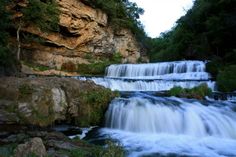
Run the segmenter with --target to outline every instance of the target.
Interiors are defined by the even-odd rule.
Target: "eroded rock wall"
[[[91,63],[88,58],[93,58],[95,59],[109,56],[114,53],[119,52],[123,57],[122,61],[124,62],[135,63],[140,57],[140,53],[141,49],[133,34],[128,29],[122,29],[118,31],[109,26],[108,21],[108,17],[104,12],[100,10],[94,9],[84,4],[79,0],[57,0],[61,11],[60,18],[60,32],[56,33],[41,32],[40,30],[30,26],[22,30],[38,36],[45,40],[45,44],[30,44],[24,45],[23,56],[25,59],[32,60],[36,63],[50,67],[55,69],[60,70],[63,63],[70,62],[74,63],[75,65],[83,63],[87,64]]]
[[[56,121],[63,121],[80,126],[98,125],[102,122],[104,114],[110,102],[116,95],[108,89],[106,89],[89,81],[81,81],[70,78],[56,78],[52,77],[38,78],[25,78],[7,77],[0,79],[0,124],[23,124],[27,125],[29,124],[39,126],[47,126],[52,124]]]

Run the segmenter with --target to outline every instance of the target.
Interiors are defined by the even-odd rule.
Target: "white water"
[[[172,97],[167,98],[155,97],[144,97],[136,96],[129,98],[117,98],[111,103],[106,115],[106,129],[101,129],[100,134],[117,140],[129,151],[128,156],[135,157],[150,155],[156,156],[160,154],[168,156],[174,155],[184,155],[188,157],[236,157],[236,114],[229,106],[235,106],[235,104],[229,102],[209,101],[203,101],[202,103],[196,100],[190,100]]]
[[[211,136],[229,138],[236,139],[236,114],[230,110],[223,108],[212,106],[206,106],[202,105],[199,101],[189,102],[183,100],[179,98],[160,98],[156,100],[150,100],[146,98],[132,97],[134,98],[122,99],[117,99],[112,102],[107,112],[106,117],[106,127],[132,132],[143,133],[159,133],[178,134],[191,135],[189,136],[202,137]]]
[[[168,62],[148,64],[134,64],[112,65],[107,68],[107,76],[102,78],[93,78],[78,77],[78,79],[85,80],[90,80],[98,84],[113,90],[124,91],[134,91],[133,96],[127,95],[124,97],[114,99],[111,103],[106,113],[106,117],[105,126],[107,127],[99,130],[100,138],[111,138],[119,141],[128,152],[127,156],[134,157],[146,156],[177,157],[183,156],[186,157],[236,157],[236,115],[235,111],[236,105],[233,101],[216,101],[209,98],[203,101],[193,100],[171,97],[159,97],[150,95],[147,91],[163,91],[168,90],[175,86],[180,86],[184,88],[193,88],[205,82],[213,91],[217,90],[214,82],[210,80],[211,76],[205,71],[205,63],[201,61],[179,61],[177,62]],[[235,97],[231,96],[232,100],[235,100]],[[141,93],[136,91],[146,91]]]
[[[152,79],[158,79],[179,80],[207,80],[211,77],[210,76],[209,74],[205,72],[205,62],[201,61],[180,61],[176,62],[166,62],[147,64],[126,64],[112,65],[107,68],[107,75],[108,77],[117,78],[130,78],[135,79],[133,78]]]
[[[169,90],[174,87],[176,86],[180,86],[183,88],[192,88],[200,85],[201,84],[206,83],[210,89],[211,88],[214,92],[216,90],[216,86],[214,81],[181,81],[161,80],[151,80],[147,81],[139,80],[124,80],[120,79],[102,78],[98,78],[92,77],[94,78],[88,78],[82,77],[78,79],[85,80],[90,80],[99,85],[109,88],[114,91],[114,90],[123,91],[164,91]]]
[[[110,65],[107,69],[107,76],[102,78],[94,78],[96,77],[89,78],[81,77],[77,77],[77,79],[84,80],[91,80],[97,84],[103,86],[112,90],[125,91],[162,91],[169,90],[176,86],[180,86],[183,88],[192,88],[198,86],[203,83],[206,83],[213,91],[217,91],[216,86],[214,81],[210,81],[211,75],[205,71],[205,62],[201,61],[180,61],[176,62],[167,62],[147,64],[130,64]]]

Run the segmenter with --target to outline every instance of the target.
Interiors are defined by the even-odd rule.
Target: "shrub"
[[[101,122],[107,107],[110,102],[114,97],[118,96],[117,92],[113,92],[109,89],[104,88],[98,89],[90,89],[84,92],[80,93],[79,98],[78,112],[79,118],[79,119],[75,122],[81,126],[86,126],[97,125]]]
[[[180,94],[184,92],[184,89],[182,87],[178,86],[172,88],[170,88],[172,89],[168,91],[168,94],[172,96],[180,96]]]
[[[215,78],[216,78],[218,74],[218,73],[223,66],[222,61],[220,58],[214,58],[214,59],[206,64],[206,71],[210,73],[214,79]]]
[[[205,96],[209,96],[212,92],[210,88],[208,88],[207,84],[202,84],[198,86],[191,89],[188,89],[180,87],[174,87],[166,93],[171,96],[184,97],[189,98],[204,99]]]
[[[55,0],[45,1],[45,2],[37,0],[29,0],[29,2],[28,6],[22,9],[23,15],[23,21],[27,24],[29,23],[34,24],[42,30],[47,31],[58,31],[59,29],[59,9],[58,5]]]
[[[121,63],[122,57],[120,54],[120,53],[117,52],[113,54],[109,59],[108,61],[108,59],[104,59],[100,61],[89,64],[78,64],[77,66],[77,70],[80,74],[85,75],[104,75],[105,73],[106,67],[112,64],[116,64]]]
[[[236,90],[236,65],[232,65],[230,66],[229,66],[225,68],[223,69],[225,70],[220,71],[217,77],[217,81],[218,89],[223,92],[231,92]]]

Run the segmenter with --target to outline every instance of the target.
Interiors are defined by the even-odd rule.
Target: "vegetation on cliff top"
[[[131,30],[136,37],[140,42],[140,44],[146,44],[143,42],[147,37],[147,36],[143,28],[143,26],[139,20],[140,15],[144,13],[143,9],[137,6],[137,4],[128,0],[82,0],[82,2],[92,7],[101,9],[102,10],[107,13],[108,17],[108,21],[110,25],[111,25],[116,29],[123,28],[127,28]]]
[[[44,1],[36,0],[20,1],[14,2],[16,1],[7,1],[3,0],[5,1],[0,1],[0,66],[4,68],[13,64],[16,60],[20,60],[21,42],[22,35],[21,32],[22,27],[26,27],[30,24],[39,28],[43,31],[58,31],[59,27],[59,10],[57,4],[54,0]],[[12,46],[8,40],[9,35],[13,36],[13,32],[17,41],[17,45]],[[13,48],[17,46],[17,50]]]

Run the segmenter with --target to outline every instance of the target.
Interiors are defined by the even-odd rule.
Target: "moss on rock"
[[[117,94],[106,88],[96,85],[90,81],[80,81],[75,79],[67,78],[51,78],[10,78],[0,79],[0,96],[1,98],[0,103],[4,103],[6,107],[0,107],[0,112],[6,113],[0,119],[0,123],[8,123],[8,121],[23,124],[27,124],[39,126],[44,127],[53,124],[56,120],[60,121],[64,121],[81,126],[98,125],[102,122],[104,114],[110,102]],[[12,119],[12,113],[16,118]],[[15,93],[12,96],[11,93]]]

